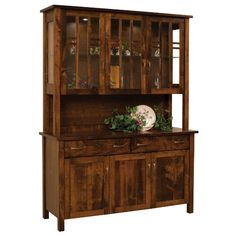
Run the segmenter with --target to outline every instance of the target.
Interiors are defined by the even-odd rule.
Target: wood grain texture
[[[184,69],[185,73],[184,80],[184,86],[183,103],[182,101],[183,107],[183,112],[182,119],[183,123],[182,126],[184,130],[188,130],[189,126],[189,20],[185,19],[185,38],[184,43],[185,47],[184,58]]]
[[[177,150],[188,149],[189,147],[189,137],[186,135],[181,135],[179,136],[172,136],[152,137],[146,137],[134,138],[132,144],[131,151],[134,152],[143,152],[158,151]]]
[[[111,169],[110,188],[111,212],[118,212],[131,210],[148,208],[150,203],[150,182],[148,173],[147,169],[148,169],[149,160],[145,154],[137,154],[133,155],[129,155],[115,156],[111,157],[110,161]]]
[[[187,206],[187,212],[189,213],[193,213],[193,209],[194,191],[194,135],[190,135],[190,142],[189,159],[189,191],[189,200]]]
[[[164,152],[157,154],[154,153],[152,156],[152,167],[154,172],[152,177],[154,178],[153,183],[152,205],[155,207],[157,202],[163,202],[167,201],[168,202],[178,200],[185,200],[185,177],[187,169],[185,165],[185,159],[189,159],[188,158],[186,151],[173,151],[169,152]]]
[[[42,134],[43,190],[43,218],[49,218],[49,212],[57,216],[57,226],[59,231],[63,231],[65,219],[143,209],[181,204],[187,204],[187,213],[193,213],[194,152],[194,135],[198,131],[188,130],[189,114],[189,22],[190,16],[102,9],[61,6],[55,5],[44,10],[43,28],[44,34],[43,43],[44,47],[43,82],[43,130]],[[124,133],[111,131],[104,123],[104,119],[111,116],[114,108],[118,109],[120,113],[124,113],[126,106],[134,106],[145,104],[149,106],[160,105],[165,109],[172,111],[172,94],[183,94],[182,128],[175,128],[167,132],[152,130],[145,132]],[[111,18],[119,21],[118,33],[120,53],[119,58],[120,66],[127,62],[124,74],[128,76],[125,86],[118,88],[111,88],[110,84],[111,50]],[[75,35],[73,39],[76,46],[75,53],[75,88],[68,89],[67,84],[67,26],[68,18],[70,23],[75,23]],[[173,84],[172,59],[173,39],[172,30],[180,28],[180,84]],[[53,70],[53,80],[48,78],[48,26],[48,22],[53,22],[53,49],[54,58],[51,62]],[[152,21],[160,31],[155,37],[155,44],[161,50],[160,58],[153,63]],[[142,56],[138,60],[132,58],[132,50],[135,43],[140,44]],[[131,57],[122,56],[123,39],[128,40],[131,51]],[[153,88],[153,76],[158,71],[162,76],[160,83],[161,89]],[[100,55],[90,55],[90,46],[99,45]],[[86,87],[82,89],[80,84],[81,71],[87,82]],[[87,32],[80,21],[81,17],[88,17]],[[82,57],[87,62],[88,66],[81,66]],[[121,70],[119,72],[119,84],[122,84]],[[94,18],[99,19],[99,26],[97,19],[94,27],[92,22]],[[78,50],[83,50],[84,55],[80,55]],[[93,38],[92,34],[100,36]],[[85,46],[80,49],[81,44]],[[94,78],[99,79],[94,82]]]
[[[193,16],[189,15],[172,14],[166,13],[148,12],[137,11],[123,10],[113,9],[95,8],[83,7],[75,6],[57,5],[52,5],[48,7],[41,10],[40,12],[44,12],[49,11],[55,8],[60,8],[65,10],[72,11],[72,10],[77,12],[80,11],[103,12],[108,13],[112,12],[114,14],[116,13],[128,15],[149,15],[165,17],[190,18]]]
[[[66,217],[71,218],[88,215],[100,214],[104,214],[107,207],[108,197],[108,190],[107,175],[109,170],[106,157],[94,157],[90,158],[86,158],[70,159],[66,160],[66,186],[65,184],[67,198],[66,209]]]
[[[49,211],[47,210],[46,197],[47,199],[46,194],[47,194],[46,183],[47,182],[46,179],[46,137],[42,137],[42,209],[42,214],[44,219],[48,219],[49,217]]]
[[[61,127],[60,120],[60,92],[61,84],[60,86],[61,70],[61,54],[62,50],[61,45],[61,40],[62,20],[62,10],[58,8],[55,8],[54,11],[54,57],[55,55],[54,62],[54,84],[53,105],[53,135],[58,136],[60,136],[60,131]]]
[[[46,189],[45,196],[46,204],[46,209],[56,216],[59,217],[59,159],[58,161],[59,153],[59,148],[58,141],[54,138],[49,138],[49,137],[45,139],[45,163],[44,167],[45,175],[45,191]]]
[[[116,154],[129,153],[130,151],[130,140],[128,139],[107,139],[103,140],[88,140],[74,141],[66,142],[65,145],[65,157],[71,157],[69,158],[83,156],[104,155]]]
[[[168,96],[159,96],[141,95],[137,96],[125,95],[121,96],[115,95],[109,97],[100,95],[95,95],[93,96],[65,96],[61,98],[61,123],[62,135],[71,134],[74,132],[78,134],[82,132],[91,131],[89,132],[94,133],[100,130],[108,130],[108,127],[104,123],[104,119],[112,115],[112,113],[115,108],[119,110],[122,114],[125,110],[126,106],[134,106],[142,104],[148,105],[152,107],[155,105],[161,104],[164,107],[168,108]]]

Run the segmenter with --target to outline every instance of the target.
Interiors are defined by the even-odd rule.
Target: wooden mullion
[[[141,30],[142,34],[141,39],[141,93],[144,94],[147,92],[147,89],[150,90],[149,81],[149,74],[147,71],[147,65],[149,61],[150,63],[150,55],[147,54],[148,50],[150,46],[150,38],[152,37],[149,37],[150,32],[149,28],[150,30],[149,24],[150,26],[150,21],[148,21],[147,17],[143,17],[143,19],[141,22]]]
[[[111,68],[110,70],[111,64],[111,57],[110,53],[111,49],[111,16],[110,14],[106,14],[105,17],[105,49],[106,49],[104,54],[105,58],[104,59],[106,58],[105,63],[105,86],[108,91],[112,88],[110,86],[111,76]]]
[[[179,76],[179,80],[180,88],[183,89],[184,87],[184,72],[185,74],[184,69],[185,71],[184,64],[184,56],[185,58],[184,53],[185,53],[184,50],[185,43],[183,42],[185,41],[184,36],[184,32],[185,32],[183,23],[182,22],[179,26],[180,33],[180,37],[179,48],[178,47],[179,51],[179,64],[180,62],[179,67],[179,72],[180,72]]]
[[[88,17],[87,32],[87,51],[86,49],[87,53],[87,88],[90,88],[92,83],[91,82],[91,65],[90,54],[89,50],[90,44],[90,40],[91,24],[91,17]]]
[[[119,21],[118,37],[119,43],[119,66],[120,66],[119,69],[119,88],[121,88],[121,80],[122,76],[121,78],[122,66],[122,19],[118,19]]]
[[[173,39],[172,34],[172,23],[167,24],[169,25],[168,28],[169,28],[168,30],[169,46],[168,44],[169,48],[168,56],[169,64],[168,62],[169,66],[169,73],[168,77],[169,75],[168,81],[169,79],[168,84],[170,89],[172,87],[173,79],[173,57],[172,42]]]
[[[79,78],[80,80],[79,75],[79,45],[80,47],[79,42],[80,44],[79,39],[80,31],[79,20],[79,16],[76,16],[76,47],[75,56],[76,54],[75,59],[75,63],[76,79],[76,84],[75,86],[77,90],[79,87]]]
[[[106,73],[106,67],[105,58],[108,58],[106,54],[106,46],[107,38],[106,40],[105,22],[105,14],[101,14],[99,17],[99,39],[100,45],[99,43],[100,48],[99,63],[99,93],[101,94],[105,94],[105,90],[106,84],[105,86]]]
[[[163,52],[162,47],[162,39],[161,35],[162,27],[162,22],[159,22],[159,36],[158,34],[159,41],[158,39],[159,43],[159,48],[160,52],[159,61],[159,88],[162,88],[162,80],[163,76],[162,63],[162,52],[163,54],[162,50]]]
[[[133,73],[134,67],[133,69],[134,65],[132,56],[133,48],[133,20],[130,21],[130,26],[129,41],[130,53],[131,53],[129,57],[131,71],[130,69],[130,88],[133,89],[134,87],[134,82]]]

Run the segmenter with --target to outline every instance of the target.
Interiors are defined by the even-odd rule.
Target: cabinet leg
[[[49,211],[47,211],[44,207],[43,209],[43,217],[44,219],[48,219],[49,217]]]
[[[57,225],[58,231],[64,231],[64,219],[62,219],[58,218],[57,221]]]
[[[189,213],[193,213],[193,209],[194,195],[194,137],[193,133],[190,137],[190,145],[189,162],[189,201],[187,205],[187,212]]]
[[[187,213],[193,213],[193,202],[191,202],[187,204]]]

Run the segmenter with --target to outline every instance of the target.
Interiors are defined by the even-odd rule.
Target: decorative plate
[[[139,105],[135,108],[137,108],[137,110],[133,115],[132,113],[132,117],[138,121],[142,126],[141,131],[145,131],[149,130],[155,125],[156,117],[154,110],[150,107],[146,105]]]

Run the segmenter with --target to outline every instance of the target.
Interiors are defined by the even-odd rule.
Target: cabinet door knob
[[[156,163],[154,161],[153,163],[153,167],[155,168],[156,167]]]

